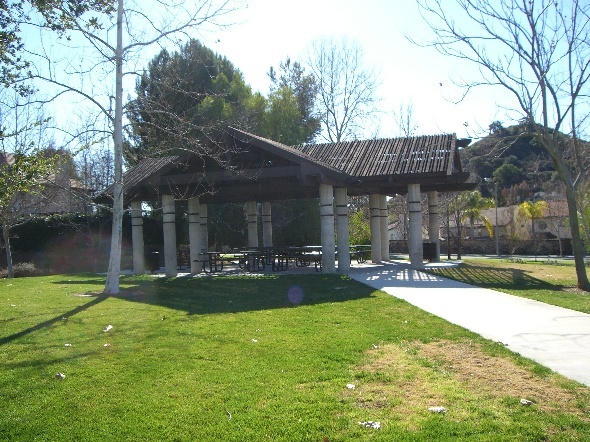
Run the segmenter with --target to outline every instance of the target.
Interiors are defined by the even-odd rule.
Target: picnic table
[[[257,272],[264,271],[267,265],[271,266],[273,272],[287,271],[290,264],[299,267],[307,267],[313,264],[317,272],[322,271],[322,246],[286,246],[284,247],[267,247],[236,249],[227,252],[213,251],[206,251],[207,258],[204,262],[203,271],[207,273],[221,272],[225,264],[232,263],[249,272]],[[350,260],[355,259],[360,264],[365,262],[370,253],[370,245],[352,245],[350,249]]]
[[[367,259],[370,255],[371,249],[371,245],[350,245],[350,256],[351,260],[356,259],[358,264],[365,263]]]
[[[271,248],[270,252],[272,259],[272,271],[286,271],[289,266],[289,261],[294,262],[296,267],[308,267],[313,262],[317,271],[321,271],[321,246],[300,246],[296,247],[275,247]]]

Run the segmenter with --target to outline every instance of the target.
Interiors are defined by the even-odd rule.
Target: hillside
[[[517,125],[504,128],[497,125],[489,136],[481,139],[461,151],[461,156],[464,169],[473,174],[472,180],[483,182],[485,178],[494,178],[500,190],[520,185],[524,182],[532,194],[537,192],[560,193],[561,185],[554,167],[550,158],[540,143],[527,133],[525,125]],[[490,196],[491,186],[482,185],[481,191],[484,196]],[[584,158],[590,158],[590,143],[583,142],[588,153]],[[569,138],[563,134],[564,145],[568,143]]]

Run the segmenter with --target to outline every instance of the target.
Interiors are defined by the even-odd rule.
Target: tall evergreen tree
[[[126,150],[126,159],[132,165],[142,157],[174,153],[184,149],[200,154],[211,153],[208,149],[213,141],[217,139],[216,131],[229,125],[234,125],[251,129],[257,126],[259,117],[265,106],[265,99],[258,94],[253,95],[251,89],[245,82],[242,74],[228,59],[217,54],[193,38],[177,52],[173,53],[163,50],[151,60],[146,70],[136,84],[137,97],[128,104],[128,117],[131,123],[132,134]]]
[[[315,78],[311,75],[305,73],[304,67],[298,62],[292,62],[288,56],[285,61],[279,64],[279,73],[272,66],[268,73],[271,83],[266,119],[263,130],[269,138],[291,145],[312,142],[320,132],[321,126],[321,120],[315,109],[318,90]]]
[[[278,73],[272,66],[268,74],[271,81],[271,85],[268,97],[268,102],[261,129],[261,135],[288,145],[294,145],[313,142],[321,130],[320,119],[316,111],[317,86],[314,77],[306,73],[304,68],[299,62],[293,62],[289,58],[280,63]],[[275,243],[281,245],[295,245],[316,244],[320,242],[319,224],[303,222],[307,219],[317,219],[319,215],[319,208],[317,199],[308,200],[290,200],[281,202],[273,207],[273,219]]]

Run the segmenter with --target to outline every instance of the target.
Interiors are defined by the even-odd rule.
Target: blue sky
[[[254,90],[266,94],[269,88],[268,69],[289,57],[294,61],[305,61],[311,42],[322,37],[345,37],[357,41],[364,50],[367,66],[379,71],[382,83],[378,92],[382,114],[379,127],[367,127],[365,135],[387,137],[400,135],[391,113],[402,105],[413,104],[414,122],[418,125],[418,134],[455,133],[460,137],[476,138],[482,135],[492,121],[499,120],[508,125],[512,122],[498,107],[498,100],[508,103],[506,94],[500,89],[477,89],[460,103],[453,103],[462,95],[450,79],[472,73],[473,66],[460,64],[457,60],[440,55],[435,49],[416,46],[407,40],[407,36],[427,42],[431,31],[419,15],[416,3],[411,0],[300,0],[294,2],[275,0],[242,0],[248,6],[231,16],[232,25],[226,28],[204,27],[190,37],[199,39],[208,47],[227,58],[244,73],[245,80]],[[42,45],[51,55],[51,60],[61,60],[55,73],[66,73],[63,78],[82,86],[90,95],[107,97],[103,105],[108,107],[108,97],[113,90],[112,66],[105,64],[105,70],[101,72],[101,59],[92,56],[93,52],[77,40],[57,42],[51,34],[40,39],[39,32],[32,28],[27,36],[27,44]],[[89,106],[87,100],[67,93],[53,107],[53,115],[59,125],[70,125],[84,120],[85,109]],[[145,68],[158,49],[154,47],[126,68],[137,72]],[[67,69],[83,69],[83,65],[99,67],[93,70],[93,78],[67,75]],[[136,2],[143,12],[151,11],[150,18],[160,17],[156,10],[147,6],[151,2],[143,0]],[[125,83],[124,97],[133,97],[135,80],[131,75]],[[71,46],[64,50],[62,42]]]
[[[472,92],[462,103],[453,104],[461,95],[461,91],[455,88],[451,80],[469,72],[474,66],[460,64],[457,60],[442,56],[433,48],[423,48],[410,43],[405,35],[426,40],[431,32],[420,16],[416,2],[409,0],[301,0],[289,3],[275,0],[251,0],[248,7],[235,17],[236,24],[224,30],[215,30],[200,36],[206,45],[227,58],[244,73],[246,81],[256,90],[266,94],[269,83],[266,73],[271,65],[276,66],[288,56],[297,61],[305,60],[311,41],[326,36],[344,36],[357,40],[364,49],[368,67],[372,66],[380,72],[382,82],[379,92],[383,114],[379,128],[381,137],[397,135],[391,112],[398,109],[401,103],[412,103],[420,134],[455,133],[460,137],[473,136],[482,129],[486,129],[492,121],[499,120],[509,124],[508,117],[498,109],[497,101],[501,96],[505,102],[509,99],[502,90],[487,88]]]

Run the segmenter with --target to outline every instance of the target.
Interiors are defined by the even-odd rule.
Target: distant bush
[[[25,277],[38,276],[43,274],[42,270],[36,268],[32,262],[22,262],[14,264],[13,269],[15,277]],[[7,268],[3,268],[5,269],[0,269],[0,278],[7,278],[8,274]]]

